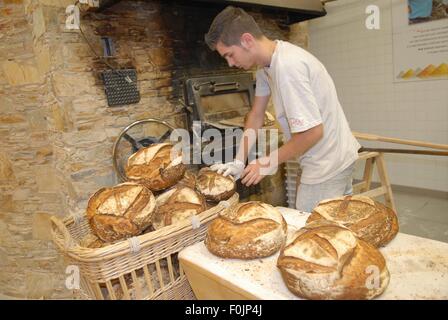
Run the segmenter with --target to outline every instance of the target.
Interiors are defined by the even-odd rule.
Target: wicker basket
[[[79,267],[81,296],[90,299],[137,299],[162,299],[175,300],[196,299],[178,260],[177,253],[186,247],[204,240],[208,225],[219,213],[238,203],[239,197],[236,192],[231,198],[197,215],[200,226],[193,229],[193,223],[189,220],[151,232],[101,248],[93,249],[79,246],[79,241],[92,232],[86,217],[75,222],[73,217],[68,217],[63,220],[52,216],[53,240],[64,256],[68,264]]]

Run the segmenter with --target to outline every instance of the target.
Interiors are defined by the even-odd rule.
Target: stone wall
[[[62,217],[72,213],[83,212],[89,195],[102,186],[112,185],[118,182],[113,170],[111,157],[113,142],[121,129],[135,120],[151,117],[163,119],[178,127],[185,126],[185,114],[178,102],[181,92],[180,87],[182,79],[195,74],[233,72],[217,54],[209,51],[201,41],[213,17],[217,13],[216,9],[192,8],[170,1],[122,1],[101,12],[82,13],[81,28],[97,54],[101,55],[100,36],[110,36],[116,45],[117,55],[108,61],[116,66],[137,68],[141,101],[136,104],[119,107],[108,107],[99,72],[108,68],[92,52],[81,32],[65,30],[65,7],[75,1],[61,0],[0,0],[0,145],[0,295],[7,297],[56,299],[73,297],[64,285],[66,276],[64,263],[51,241],[49,216],[54,215]],[[275,18],[258,12],[252,12],[269,37],[288,39],[288,29],[278,27]],[[282,185],[281,173],[270,187],[277,188]],[[283,201],[279,195],[275,201]]]
[[[49,223],[48,217],[52,214],[61,214],[63,210],[57,177],[54,167],[53,138],[52,126],[48,120],[51,116],[51,106],[47,103],[50,81],[50,54],[48,40],[45,36],[46,26],[43,8],[37,1],[3,0],[0,4],[0,130],[2,137],[0,141],[0,278],[0,292],[8,296],[32,298],[62,296],[66,293],[58,290],[57,282],[63,280],[62,261],[50,242]]]

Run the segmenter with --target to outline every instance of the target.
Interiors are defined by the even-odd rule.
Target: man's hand
[[[252,185],[256,185],[266,176],[274,174],[277,170],[278,166],[276,162],[275,164],[270,157],[264,157],[257,159],[248,164],[241,177],[242,178],[241,183],[248,187]]]
[[[243,173],[245,166],[243,162],[239,160],[236,159],[232,162],[230,162],[222,164],[215,164],[210,167],[211,170],[216,171],[220,174],[224,174],[222,175],[227,176],[230,174],[237,180],[240,178],[242,173]]]

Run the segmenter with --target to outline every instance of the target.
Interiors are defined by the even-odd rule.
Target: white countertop
[[[380,249],[385,258],[391,277],[386,291],[376,299],[448,299],[448,243],[441,242],[401,233],[396,236],[388,245]],[[228,281],[242,290],[260,299],[280,300],[285,299],[300,299],[288,290],[276,265],[279,252],[269,257],[252,260],[226,259],[215,256],[208,251],[203,242],[201,242],[182,250],[179,254],[179,258],[188,261],[220,278]],[[288,224],[288,233],[294,232],[298,228],[303,227],[309,214],[288,208],[278,207]]]

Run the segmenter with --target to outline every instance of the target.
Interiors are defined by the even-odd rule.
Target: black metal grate
[[[140,101],[140,96],[139,92],[137,88],[137,74],[135,69],[119,69],[115,70],[106,70],[101,73],[105,88],[105,91],[109,107],[110,106],[114,106],[131,104],[136,103]]]

